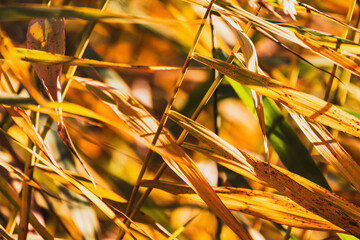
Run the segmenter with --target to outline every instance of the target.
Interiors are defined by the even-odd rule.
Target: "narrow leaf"
[[[267,96],[289,108],[307,117],[311,120],[316,121],[333,128],[355,136],[360,137],[360,120],[357,118],[343,111],[331,104],[311,95],[298,91],[279,82],[262,75],[257,74],[225,62],[207,57],[196,54],[194,57],[197,61],[201,62],[208,66],[217,70],[225,75],[266,96]]]
[[[64,64],[75,65],[85,67],[108,67],[118,69],[128,70],[149,71],[160,71],[177,70],[181,69],[179,67],[163,66],[157,66],[135,65],[125,64],[94,60],[90,59],[78,58],[57,54],[47,52],[38,50],[31,49],[15,48],[16,54],[20,59],[34,63],[47,64]]]
[[[227,187],[214,187],[215,191],[229,209],[242,212],[282,224],[300,228],[328,231],[343,231],[343,230],[303,208],[288,198],[282,195],[270,193],[262,191]],[[152,181],[144,180],[141,185],[147,187],[157,188],[175,195],[187,198],[192,200],[201,201],[191,188],[183,185],[160,181]]]

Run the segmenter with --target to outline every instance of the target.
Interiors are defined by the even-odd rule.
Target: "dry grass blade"
[[[190,186],[196,191],[196,192],[213,211],[217,215],[236,233],[244,239],[250,239],[249,235],[244,230],[242,227],[234,218],[218,197],[204,177],[191,159],[176,143],[172,136],[165,130],[163,130],[155,147],[154,150],[163,157],[164,160],[172,170]],[[113,110],[121,119],[125,121],[128,126],[133,129],[133,131],[150,144],[152,143],[154,133],[155,133],[158,127],[158,123],[154,117],[142,106],[124,89],[114,89],[102,83],[93,81],[82,81],[82,84],[96,88],[102,92],[102,95],[97,95],[96,92],[92,91],[95,95],[103,100],[106,104],[110,106]],[[108,98],[112,99],[115,104],[108,102]],[[102,99],[105,94],[106,99]]]
[[[262,94],[269,97],[295,111],[307,117],[311,120],[316,121],[333,128],[355,136],[360,137],[360,120],[357,118],[343,111],[331,104],[314,96],[298,91],[279,82],[262,75],[257,74],[225,62],[207,57],[196,54],[194,58],[199,61],[212,68],[214,68],[225,75]]]
[[[270,167],[271,173],[270,177],[268,164],[255,158],[248,154],[238,150],[198,123],[191,120],[172,110],[169,115],[171,119],[182,127],[186,129],[194,136],[206,144],[212,149],[219,153],[223,157],[233,161],[235,166],[240,167],[252,174],[261,181],[263,181],[304,208],[323,218],[350,233],[358,237],[360,236],[360,208],[342,199],[308,180],[305,179],[284,169],[276,167]]]
[[[79,58],[62,55],[58,54],[54,54],[43,51],[26,49],[20,48],[14,48],[15,52],[18,57],[23,60],[33,62],[44,64],[62,64],[75,65],[85,67],[109,67],[117,69],[129,70],[146,71],[161,71],[176,70],[180,70],[180,67],[164,66],[156,66],[134,65],[108,62],[89,59]]]
[[[322,16],[329,19],[334,22],[345,27],[357,32],[360,32],[360,30],[333,17],[307,4],[302,2],[298,2],[298,5],[295,5],[295,9],[297,13],[306,13],[318,15]],[[272,3],[271,4],[273,5],[280,8],[283,6]]]
[[[29,138],[45,155],[50,161],[52,164],[58,168],[60,168],[43,140],[40,135],[35,128],[30,119],[30,118],[24,110],[20,108],[11,106],[4,106],[4,107],[9,113],[13,120],[18,126]]]
[[[25,6],[11,6],[7,5],[3,6],[0,6],[0,21],[5,20],[7,21],[12,20],[29,20],[35,17],[59,18],[63,17],[67,19],[71,19],[76,18],[90,21],[94,21],[110,23],[129,23],[152,24],[156,24],[177,25],[181,20],[141,16],[132,15],[125,13],[114,12],[108,11],[103,11],[100,9],[84,7],[72,6],[56,6],[48,7],[43,5],[35,4],[28,4]],[[190,19],[189,23],[197,24],[201,21],[196,20],[192,21]],[[184,22],[188,22],[187,20],[183,20]]]
[[[115,202],[126,203],[127,201],[123,197],[112,191],[107,189],[102,186],[98,184],[96,184],[96,188],[94,187],[92,182],[88,179],[83,177],[83,176],[65,170],[66,174],[73,177],[83,185],[90,190],[95,194],[102,199],[105,199],[110,200]],[[60,176],[55,172],[51,169],[43,165],[37,164],[36,167],[45,173],[53,179],[58,182],[61,183],[73,191],[84,196],[85,196],[79,189],[75,187],[71,184],[65,179]]]
[[[350,183],[360,192],[360,167],[345,150],[331,134],[319,123],[307,122],[304,117],[300,115],[293,111],[289,110],[291,115],[306,136],[323,157]]]
[[[300,206],[288,198],[281,195],[261,191],[227,187],[214,187],[215,191],[229,209],[242,212],[278,223],[295,227],[302,228],[326,231],[338,231],[342,232],[343,230],[305,209]],[[141,185],[147,187],[157,188],[175,195],[187,198],[192,200],[201,201],[191,188],[183,185],[166,182],[144,180]]]

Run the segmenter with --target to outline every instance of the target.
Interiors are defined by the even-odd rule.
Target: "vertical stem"
[[[213,96],[213,114],[214,128],[214,132],[217,136],[219,133],[220,121],[220,117],[218,114],[218,88],[215,89]],[[216,40],[215,35],[215,31],[213,23],[213,18],[211,13],[210,17],[211,37],[212,56],[214,59],[215,55],[215,47],[216,43],[215,42]],[[222,220],[218,217],[216,217],[217,224],[217,228],[215,234],[215,240],[220,240],[221,232],[223,224]],[[221,165],[217,164],[218,172],[218,178],[217,176],[218,186],[221,184],[221,180],[220,173],[222,169]],[[218,73],[215,69],[212,69],[212,74],[211,76],[213,79],[214,82]]]
[[[25,182],[23,182],[22,194],[21,201],[20,215],[19,232],[18,239],[21,240],[25,240],[27,237],[28,228],[30,211],[31,211],[32,188],[30,185]],[[28,179],[32,179],[35,162],[36,158],[34,154],[32,154],[30,158],[26,161],[25,162],[24,174],[30,178]],[[32,112],[31,114],[34,121],[36,130],[38,130],[39,112]],[[29,147],[30,149],[31,147],[34,152],[36,151],[36,147],[30,140],[29,143]]]
[[[87,24],[83,30],[81,34],[81,41],[74,55],[74,57],[78,58],[82,57],[89,43],[90,37],[91,34],[97,22],[96,21],[92,21]],[[62,95],[62,100],[64,99],[67,92],[70,86],[73,77],[76,71],[78,66],[76,65],[71,65],[68,70],[66,74],[66,82],[62,85],[64,85]],[[110,0],[102,0],[100,4],[99,8],[102,12],[105,9],[109,1]]]
[[[290,239],[292,227],[290,226],[289,225],[286,231],[286,233],[284,237],[284,240],[286,240]]]
[[[347,94],[347,90],[346,86],[349,84],[351,77],[352,74],[348,71],[346,71],[343,75],[341,79],[342,79],[344,86],[340,86],[340,87],[337,98],[337,102],[340,106],[345,104]],[[356,31],[353,40],[353,42],[358,43],[360,38],[360,33]],[[358,28],[360,27],[360,17],[358,14],[356,25],[357,29]]]
[[[329,98],[335,75],[337,71],[338,67],[339,66],[334,64],[331,72],[332,74],[329,79],[327,85],[326,91],[325,93],[324,100],[329,100]],[[353,15],[354,10],[356,6],[356,0],[353,0],[350,7],[349,7],[346,18],[345,23],[349,25],[351,24],[351,20]],[[341,36],[342,38],[346,38],[348,34],[349,30],[348,28],[345,28],[342,33]],[[338,50],[338,47],[336,47],[336,50]]]

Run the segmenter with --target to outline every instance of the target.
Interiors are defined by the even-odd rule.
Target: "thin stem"
[[[212,108],[213,106],[213,111],[214,133],[218,136],[220,124],[220,117],[218,113],[218,89],[216,89],[213,95],[213,103]],[[211,37],[211,45],[212,57],[215,58],[215,49],[216,42],[215,29],[213,23],[213,16],[211,13],[210,17]],[[215,240],[220,240],[221,232],[223,224],[222,219],[217,216],[216,215],[217,227],[215,234]],[[219,185],[221,178],[219,173],[221,172],[221,167],[218,163],[217,165],[218,173],[217,180]],[[216,76],[218,73],[214,68],[210,71],[212,72],[211,77],[215,82]]]
[[[81,58],[83,55],[89,43],[90,37],[91,34],[97,22],[93,21],[87,24],[83,30],[81,34],[81,42],[80,42],[78,47],[75,52],[74,55],[75,58]],[[73,77],[76,71],[78,66],[76,65],[71,65],[68,70],[66,74],[66,82],[64,83],[62,95],[62,99],[63,101],[69,88]],[[110,0],[102,0],[98,8],[102,11],[105,9],[109,1]]]
[[[19,232],[18,239],[21,240],[25,240],[27,237],[28,228],[30,211],[31,211],[32,188],[30,185],[25,182],[23,182],[22,195],[21,202],[20,215]],[[30,179],[32,179],[36,158],[34,154],[32,154],[30,158],[26,161],[25,162],[24,174]],[[35,123],[36,132],[38,129],[40,112],[32,112],[32,119],[34,119],[34,125]],[[36,151],[36,147],[30,140],[29,143],[29,148],[31,147],[34,152]]]
[[[334,81],[334,77],[337,71],[338,67],[338,65],[334,64],[331,72],[332,74],[329,79],[327,85],[326,91],[325,93],[324,100],[329,100],[329,98],[332,87]],[[356,5],[357,0],[353,0],[348,10],[345,22],[346,24],[350,25],[351,21]],[[346,38],[350,29],[346,28],[342,31],[341,38]],[[339,49],[339,48],[337,45],[336,48],[337,52]]]
[[[340,87],[337,98],[337,104],[341,106],[345,104],[345,102],[347,94],[347,85],[350,81],[352,73],[348,71],[346,71],[343,75],[341,79],[342,79],[344,85]],[[353,39],[353,42],[358,43],[360,39],[360,34],[359,32],[355,32]],[[360,27],[360,15],[358,15],[356,25],[357,29],[358,28]]]
[[[215,0],[211,0],[207,9],[205,13],[196,35],[193,41],[192,46],[188,53],[180,74],[176,82],[174,89],[166,107],[152,142],[152,145],[156,145],[157,141],[159,138],[162,130],[166,123],[168,118],[168,114],[171,109],[184,78],[188,69],[191,59],[196,47],[199,40],[207,19],[210,15],[212,6]],[[128,215],[130,212],[133,205],[140,186],[140,183],[144,175],[150,161],[153,152],[150,148],[146,156],[134,187],[129,201],[127,207],[125,214]],[[121,230],[119,234],[117,239],[122,239],[125,233]],[[126,219],[125,222],[129,222]]]
[[[284,237],[284,240],[286,240],[290,239],[291,235],[292,227],[290,226],[289,225],[286,231],[286,233]]]

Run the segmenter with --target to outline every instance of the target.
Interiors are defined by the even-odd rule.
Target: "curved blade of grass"
[[[195,54],[193,58],[212,68],[214,68],[225,75],[266,96],[309,118],[310,119],[355,136],[360,137],[360,120],[357,118],[343,111],[331,104],[311,95],[298,91],[279,82],[262,75],[256,74],[245,69],[240,68],[231,64],[226,63],[222,61]]]
[[[53,165],[59,168],[59,166],[52,155],[45,143],[35,128],[30,119],[30,118],[24,110],[20,108],[11,106],[4,106],[4,108],[8,111],[11,116],[13,120],[18,126],[29,138],[45,155],[50,161]]]
[[[255,158],[250,155],[235,148],[201,125],[171,110],[169,116],[171,119],[190,132],[194,136],[214,150],[218,152],[222,157],[228,159],[236,167],[241,168],[260,180],[263,181],[304,208],[323,218],[350,233],[356,236],[360,236],[360,208],[342,199],[308,180],[286,170],[278,167],[270,166],[271,170],[271,178],[269,175],[268,164]]]
[[[322,16],[338,24],[357,32],[360,32],[360,30],[354,27],[327,14],[313,7],[308,4],[302,2],[298,2],[298,5],[295,5],[295,8],[296,12],[301,13],[306,13],[318,15]],[[271,4],[277,7],[283,8],[282,7],[282,5],[279,5],[275,3],[269,3]]]
[[[360,189],[360,167],[345,150],[331,134],[320,124],[311,122],[307,122],[304,117],[289,109],[290,114],[307,137],[314,146],[319,152],[340,174],[359,191]]]
[[[317,166],[308,151],[287,122],[274,102],[270,99],[265,97],[263,101],[264,106],[266,129],[269,140],[272,146],[279,156],[280,159],[287,169],[304,177],[312,181],[329,190],[331,189],[326,180]],[[229,79],[231,85],[241,99],[248,99],[251,95],[249,90],[244,86],[239,83]],[[246,105],[253,110],[253,106]],[[244,103],[249,103],[245,100]]]
[[[65,54],[65,18],[56,18],[33,18],[30,22],[28,26],[27,39],[27,48],[30,49],[43,51],[48,52],[52,54]],[[62,64],[54,64],[52,65],[42,64],[34,62],[32,65],[36,73],[39,77],[39,79],[43,82],[44,88],[49,96],[53,101],[59,101],[61,98],[61,92],[60,79],[62,68]]]
[[[16,56],[23,60],[33,62],[45,64],[62,64],[75,65],[85,67],[108,67],[118,69],[128,70],[151,71],[177,70],[181,70],[179,67],[163,66],[156,66],[134,65],[108,62],[89,59],[77,58],[58,54],[54,54],[43,51],[27,49],[19,48],[15,48]]]
[[[286,197],[278,194],[270,193],[263,191],[245,189],[228,187],[214,187],[215,191],[224,202],[227,207],[232,210],[239,211],[268,220],[282,224],[300,228],[311,229],[323,231],[338,231],[342,232],[343,230],[305,209]],[[183,185],[160,181],[155,181],[143,180],[142,186],[157,188],[172,194],[176,195],[200,202],[202,200],[195,194],[191,188]]]
[[[68,215],[65,215],[69,212],[64,213],[63,210],[64,210],[61,205],[63,202],[57,205],[62,211],[60,214],[61,216],[57,213],[56,212],[57,209],[53,209],[49,205],[51,201],[59,201],[58,196],[58,195],[51,192],[47,191],[34,181],[29,178],[30,176],[28,176],[24,174],[20,171],[7,163],[0,160],[0,166],[4,167],[9,173],[13,173],[16,174],[17,178],[23,182],[23,184],[27,184],[29,187],[30,185],[32,190],[33,188],[37,189],[42,193],[47,195],[43,195],[45,199],[47,199],[48,195],[52,197],[51,199],[47,200],[48,205],[50,208],[49,210],[53,212],[58,218],[59,216],[59,220],[64,226],[67,230],[69,235],[74,239],[81,239],[81,234],[78,229],[74,222],[72,220]],[[23,195],[26,190],[25,191],[25,186],[23,186],[22,193]],[[18,238],[21,238],[21,234],[19,231],[19,235]],[[21,209],[26,207],[20,206]],[[21,212],[20,214],[20,219],[21,217]],[[19,225],[19,229],[20,227],[22,225]],[[26,221],[27,225],[28,221]],[[31,177],[34,178],[32,175]],[[47,177],[46,175],[45,178]]]
[[[29,23],[27,35],[27,48],[31,49],[44,51],[53,54],[65,54],[65,18],[58,18],[52,17],[50,18],[33,18]],[[62,70],[62,64],[41,64],[33,61],[32,65],[35,71],[42,83],[51,101],[57,102],[61,102],[61,84],[60,82]],[[63,119],[61,107],[58,110],[59,114],[58,125],[58,134],[64,143],[78,160],[96,187],[95,182],[92,176],[81,157],[78,153],[66,129]]]
[[[252,42],[246,34],[242,30],[240,26],[234,22],[231,18],[224,16],[224,18],[230,25],[237,35],[245,61],[246,66],[249,71],[259,74],[259,70],[257,54],[254,46]],[[251,90],[251,93],[256,112],[259,122],[263,137],[264,147],[267,161],[270,165],[270,158],[268,146],[268,141],[266,133],[265,119],[263,106],[262,95],[255,91],[256,90]]]
[[[172,170],[190,186],[194,189],[214,213],[218,215],[233,231],[241,236],[245,239],[250,239],[239,224],[233,217],[227,208],[223,204],[204,177],[198,169],[192,160],[179,146],[170,134],[164,129],[161,134],[154,150],[163,157],[164,160]],[[154,133],[155,133],[158,127],[158,123],[154,117],[141,105],[125,90],[112,88],[102,83],[93,81],[82,81],[82,84],[97,88],[104,93],[101,95],[97,95],[100,99],[104,95],[111,97],[113,102],[116,102],[116,104],[109,103],[105,98],[105,103],[110,106],[113,110],[133,131],[150,144],[152,143]],[[92,92],[95,96],[97,92]]]
[[[254,176],[253,174],[246,170],[241,167],[242,165],[219,155],[219,154],[220,153],[215,150],[211,149],[206,146],[201,145],[197,145],[185,142],[181,146],[190,150],[198,152],[203,154],[210,158],[210,159],[227,168],[232,171],[253,181],[261,184],[265,186],[269,186],[268,185],[267,183],[262,181],[255,177]]]

